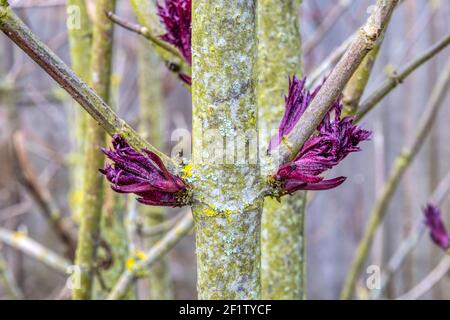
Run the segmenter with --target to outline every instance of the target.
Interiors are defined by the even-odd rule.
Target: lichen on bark
[[[287,93],[288,85],[288,78],[294,75],[301,77],[302,71],[302,55],[298,16],[299,12],[300,0],[259,0],[258,5],[258,74],[257,99],[260,129],[263,133],[261,141],[261,155],[264,155],[273,131],[277,129],[280,120],[284,111],[284,97]],[[264,209],[262,217],[261,258],[261,275],[262,299],[301,299],[305,296],[304,252],[305,242],[304,230],[305,200],[306,192],[301,191],[289,197],[283,197],[279,201],[267,197],[264,201]],[[271,167],[270,159],[262,157],[261,162],[265,167],[263,171],[270,171]]]
[[[193,213],[196,224],[196,248],[198,267],[197,287],[199,299],[258,299],[260,295],[260,222],[261,212],[260,185],[257,144],[257,109],[255,101],[255,91],[254,67],[256,56],[256,1],[222,0],[218,1],[198,0],[193,2],[192,44],[193,60],[193,170],[189,180],[194,189]]]
[[[86,160],[84,187],[84,200],[80,224],[78,244],[75,263],[81,268],[80,287],[73,290],[72,295],[74,299],[91,299],[94,275],[97,270],[97,249],[100,243],[101,227],[100,229],[104,194],[103,178],[97,170],[103,167],[104,159],[100,151],[106,140],[106,135],[103,129],[92,118],[87,121],[86,146],[85,152]],[[91,83],[93,88],[103,100],[108,101],[110,94],[110,82],[111,74],[113,25],[103,12],[108,11],[114,11],[116,0],[99,0],[96,4],[96,11],[93,32],[92,54],[90,72],[91,70]]]
[[[67,23],[70,48],[71,64],[72,69],[79,77],[85,81],[89,81],[90,69],[89,67],[91,58],[92,26],[87,11],[86,2],[83,0],[68,0],[67,5]],[[78,221],[81,214],[81,210],[83,201],[83,182],[85,162],[84,156],[85,146],[85,138],[88,116],[85,111],[80,108],[74,108],[72,112],[74,121],[70,121],[73,146],[73,150],[70,155],[71,173],[71,188],[69,196],[72,213],[73,218]],[[72,24],[75,18],[80,25]]]

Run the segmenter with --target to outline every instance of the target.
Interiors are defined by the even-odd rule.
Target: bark
[[[358,105],[363,94],[367,84],[373,67],[377,58],[381,43],[378,43],[367,55],[363,60],[361,64],[350,79],[348,83],[343,92],[344,115],[353,115],[356,113]]]
[[[97,248],[100,242],[100,226],[104,193],[104,179],[98,171],[104,165],[104,157],[100,151],[106,140],[105,132],[92,118],[87,121],[86,144],[86,161],[84,185],[85,189],[84,200],[79,233],[79,242],[76,254],[76,264],[81,268],[80,287],[73,289],[73,299],[91,299],[92,293],[93,278],[96,267]],[[93,88],[105,102],[109,100],[111,75],[113,24],[106,16],[105,11],[114,11],[116,1],[106,0],[99,0],[96,4],[96,11],[94,20],[91,69],[91,80]]]
[[[87,11],[85,0],[67,0],[68,28],[68,35],[70,47],[71,65],[74,72],[83,80],[88,81],[90,73],[89,68],[91,56],[92,28]],[[80,108],[74,108],[72,112],[73,120],[68,122],[72,124],[71,130],[73,150],[70,156],[71,180],[71,188],[69,196],[72,215],[75,220],[79,220],[84,196],[83,189],[83,183],[85,160],[84,156],[85,146],[84,142],[88,118],[88,115]],[[79,26],[75,24],[73,19],[78,19]]]
[[[140,40],[138,53],[139,57],[139,87],[140,109],[140,132],[143,137],[151,142],[158,148],[163,147],[162,130],[163,117],[162,102],[163,104],[161,81],[161,61],[157,56],[148,42],[144,40]],[[169,258],[165,257],[153,265],[149,272],[148,279],[151,298],[159,300],[171,300],[173,296],[168,259]],[[140,214],[144,221],[146,226],[150,228],[157,226],[164,222],[166,218],[166,210],[162,207],[140,206]],[[150,237],[145,243],[147,247],[152,247],[161,239],[161,235]]]
[[[189,179],[195,190],[194,196],[193,213],[196,225],[197,279],[198,295],[200,299],[258,299],[260,295],[260,227],[262,200],[259,195],[260,187],[257,143],[257,109],[255,101],[255,92],[254,65],[256,61],[256,1],[225,0],[221,1],[198,0],[193,2],[192,44],[193,58],[193,167]],[[227,139],[226,150],[224,152],[224,139]]]
[[[258,59],[257,66],[258,74],[257,95],[259,131],[266,135],[261,140],[261,155],[265,154],[272,134],[277,128],[284,111],[284,97],[287,93],[288,87],[288,78],[294,75],[302,77],[302,55],[298,16],[300,1],[296,0],[263,0],[258,2]],[[262,217],[261,258],[261,282],[263,299],[302,299],[305,295],[305,235],[304,230],[305,200],[306,192],[299,192],[289,197],[283,197],[280,202],[270,198],[264,199],[264,209]],[[271,160],[262,158],[262,163],[265,164],[264,160]]]

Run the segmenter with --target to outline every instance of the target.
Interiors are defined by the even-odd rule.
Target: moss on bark
[[[284,98],[288,90],[288,77],[295,75],[301,78],[302,70],[302,56],[298,17],[300,1],[294,0],[259,0],[258,5],[258,74],[257,97],[260,130],[266,134],[261,142],[261,155],[265,155],[270,137],[277,128],[284,111]],[[262,297],[266,299],[300,299],[304,297],[305,293],[304,255],[305,237],[303,228],[305,211],[305,192],[298,192],[290,197],[283,197],[280,202],[269,198],[265,199],[262,219],[261,256],[261,275]],[[265,171],[270,171],[271,161],[263,157],[262,162],[265,166]]]
[[[86,161],[84,187],[85,187],[84,198],[79,234],[79,242],[76,254],[76,264],[81,268],[80,287],[73,290],[73,299],[92,299],[93,278],[97,264],[97,249],[100,242],[100,230],[102,210],[104,195],[104,180],[98,169],[104,166],[104,157],[100,151],[106,140],[105,132],[93,119],[89,119],[87,123],[86,142]],[[91,67],[91,83],[93,88],[103,100],[108,101],[110,93],[111,65],[112,61],[112,47],[113,27],[112,22],[105,16],[105,11],[114,11],[116,0],[99,0],[96,4],[96,11],[93,32],[93,37]]]

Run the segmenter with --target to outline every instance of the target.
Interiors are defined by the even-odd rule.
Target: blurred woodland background
[[[63,256],[64,248],[50,221],[53,210],[60,210],[67,220],[71,217],[71,201],[76,201],[76,195],[70,195],[70,167],[79,160],[71,154],[73,143],[71,123],[75,103],[39,68],[2,34],[0,36],[0,227],[18,231],[13,235],[19,237],[24,234]],[[450,54],[448,47],[417,70],[383,100],[377,108],[362,120],[364,127],[373,131],[372,141],[362,144],[363,151],[352,155],[338,168],[334,176],[343,175],[349,177],[344,186],[333,190],[320,192],[309,204],[307,215],[307,294],[310,299],[338,299],[344,279],[365,226],[367,216],[396,157],[404,145],[412,140],[424,108],[439,74]],[[134,126],[138,125],[139,103],[139,90],[159,90],[161,97],[161,121],[167,154],[177,144],[176,129],[191,130],[191,109],[190,94],[161,61],[153,61],[151,69],[140,68],[140,50],[150,49],[142,37],[116,26],[115,30],[111,104],[117,107],[121,117]],[[425,145],[407,171],[388,208],[387,216],[377,237],[368,264],[380,266],[382,274],[389,260],[417,223],[422,222],[421,209],[438,184],[450,170],[450,95],[447,96]],[[394,13],[365,93],[369,93],[394,71],[402,67],[448,33],[450,29],[450,0],[404,0]],[[303,0],[300,16],[305,76],[309,74],[365,21],[372,1]],[[64,288],[68,274],[58,272],[0,241],[0,270],[3,279],[12,283],[16,290],[6,290],[5,281],[0,282],[0,298],[9,300],[13,296],[28,299],[62,299],[70,296]],[[40,38],[70,65],[70,59],[66,21],[66,2],[58,0],[11,0],[14,10]],[[443,259],[444,255],[425,235],[393,276],[381,297],[391,299],[401,296],[422,281]],[[196,270],[193,234],[184,239],[168,254],[174,299],[191,299],[196,297],[195,284]],[[431,299],[450,299],[450,263],[446,263],[437,283],[418,298]],[[137,21],[129,1],[118,1],[117,14],[129,21]],[[448,225],[450,225],[450,196],[441,207]],[[139,77],[145,72],[150,72],[146,86],[139,86]],[[140,298],[148,298],[144,278],[140,283]],[[358,293],[363,299],[371,294],[361,289]],[[177,216],[179,210],[169,209],[169,217]],[[150,54],[143,59],[157,59]],[[89,1],[91,14],[94,1]]]

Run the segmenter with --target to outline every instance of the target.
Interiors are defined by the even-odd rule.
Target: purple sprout
[[[120,135],[114,135],[112,142],[113,147],[109,150],[102,147],[102,150],[109,159],[113,161],[113,164],[106,164],[105,168],[100,170],[111,184],[111,188],[115,191],[121,193],[133,193],[138,196],[137,200],[141,203],[148,205],[177,207],[185,204],[186,186],[181,178],[170,173],[156,154],[143,148],[142,153],[135,150]]]
[[[429,228],[430,232],[430,236],[434,243],[444,250],[450,250],[450,238],[448,233],[443,222],[441,213],[439,209],[435,206],[430,203],[428,203],[423,210],[425,217],[425,223]]]
[[[158,4],[157,8],[159,17],[164,25],[167,32],[161,36],[161,39],[171,44],[177,48],[189,64],[191,64],[191,0],[165,0],[163,5]]]
[[[346,177],[340,177],[325,180],[320,174],[334,167],[350,153],[360,151],[359,143],[370,138],[371,133],[353,124],[354,117],[341,117],[342,103],[338,98],[317,128],[318,133],[308,139],[293,160],[281,166],[274,177],[275,183],[285,193],[290,193],[300,190],[324,190],[337,187],[345,181]],[[290,133],[320,89],[320,85],[311,93],[305,89],[305,79],[301,80],[294,77],[289,82],[289,92],[286,98],[286,110],[279,127],[278,135],[271,140],[269,147],[269,152],[279,145],[283,137]]]
[[[180,52],[188,64],[191,65],[192,61],[191,46],[191,0],[165,0],[163,5],[159,4],[157,6],[158,14],[167,32],[161,36],[161,39],[175,46]],[[188,85],[191,85],[191,77],[185,74],[179,74],[180,79]]]

